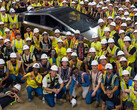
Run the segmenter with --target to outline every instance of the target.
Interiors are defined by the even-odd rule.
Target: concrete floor
[[[24,101],[24,103],[23,104],[17,103],[16,103],[11,106],[12,105],[7,106],[4,110],[46,110],[44,109],[49,110],[96,110],[94,109],[99,110],[101,110],[101,103],[99,108],[94,108],[94,106],[95,102],[94,102],[91,104],[88,105],[84,102],[86,101],[82,99],[81,96],[81,89],[80,87],[77,91],[78,96],[77,94],[78,97],[77,102],[77,106],[73,108],[71,106],[69,102],[60,102],[56,103],[55,107],[52,108],[47,105],[47,103],[43,104],[42,99],[41,101],[38,97],[34,97],[32,101],[32,102],[29,103],[27,100],[28,100],[27,97],[27,93],[25,85],[27,84],[23,84],[22,87],[22,92],[19,94]]]

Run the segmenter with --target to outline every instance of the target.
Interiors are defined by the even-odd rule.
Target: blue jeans
[[[55,93],[50,93],[52,94],[45,94],[45,99],[46,99],[48,104],[50,107],[54,107],[55,106],[55,102],[54,99]],[[57,99],[61,99],[62,95],[65,93],[66,89],[66,87],[63,87],[61,91],[57,94]],[[57,88],[59,88],[58,86]]]
[[[28,98],[32,99],[32,94],[31,96],[32,91],[34,91],[40,96],[44,95],[43,94],[43,91],[41,87],[34,88],[30,86],[28,86],[27,89],[28,94]]]
[[[94,98],[96,97],[96,101],[100,101],[101,99],[101,90],[102,92],[101,88],[99,88],[96,93],[95,97],[94,97],[91,96],[93,92],[94,91],[89,92],[86,97],[86,103],[88,104],[92,103],[93,99]]]
[[[16,76],[13,74],[8,75],[14,80],[12,81],[17,81],[19,83],[24,83],[26,81],[22,81],[21,78],[24,77],[20,75]]]

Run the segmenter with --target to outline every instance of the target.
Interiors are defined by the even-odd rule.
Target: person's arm
[[[124,45],[124,50],[127,56],[128,57],[129,57],[135,53],[136,52],[136,48],[134,46],[130,51],[130,52],[127,51],[127,47],[125,46]]]
[[[105,110],[106,105],[104,101],[102,103],[102,110]]]
[[[102,77],[101,86],[102,91],[103,89],[104,94],[106,94],[104,83],[104,81]]]
[[[121,109],[123,105],[122,101],[123,103],[123,91],[121,89],[120,94],[120,101]]]
[[[70,100],[72,100],[72,95],[75,84],[75,82],[73,78],[74,77],[71,77],[72,81],[71,79],[70,89],[70,93],[69,91],[70,96]]]
[[[68,87],[71,83],[71,75],[69,81],[66,85],[66,88],[68,88]]]
[[[114,93],[118,88],[119,84],[119,80],[120,79],[116,78],[114,83],[114,87],[111,92]]]
[[[29,74],[27,74],[21,78],[21,80],[25,80],[26,78],[31,77],[31,74],[27,73]]]
[[[82,86],[86,87],[90,85],[90,80],[88,74],[85,74],[84,77],[85,83],[82,84]]]
[[[2,82],[6,80],[9,76],[9,72],[6,72],[6,76],[3,78]]]

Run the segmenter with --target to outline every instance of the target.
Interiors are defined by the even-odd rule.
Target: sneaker
[[[29,102],[31,102],[33,100],[29,98],[28,101]]]
[[[99,101],[96,101],[95,106],[95,108],[99,107]]]

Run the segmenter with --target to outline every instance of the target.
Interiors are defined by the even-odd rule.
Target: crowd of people
[[[94,0],[86,0],[82,1],[74,0],[75,1],[67,0],[18,0],[0,0],[0,104],[3,109],[9,104],[11,105],[16,102],[23,103],[23,101],[18,94],[21,90],[21,86],[25,83],[28,96],[28,102],[33,101],[33,97],[38,96],[40,101],[46,102],[51,107],[55,106],[56,102],[61,101],[63,102],[68,101],[72,107],[76,107],[78,99],[76,89],[78,88],[82,88],[82,97],[85,101],[86,104],[91,104],[95,100],[95,108],[102,104],[102,110],[137,110],[137,35],[137,0]],[[27,27],[24,35],[22,37],[20,26],[21,28],[21,19],[17,13],[29,11],[38,7],[48,8],[53,6],[56,7],[60,7],[60,6],[73,8],[98,20],[99,27],[96,33],[92,35],[92,42],[85,42],[84,37],[87,36],[82,36],[79,30],[75,30],[74,33],[67,31],[65,36],[62,36],[60,30],[56,29],[54,32],[55,36],[50,36],[46,31],[42,32],[37,28]]]

